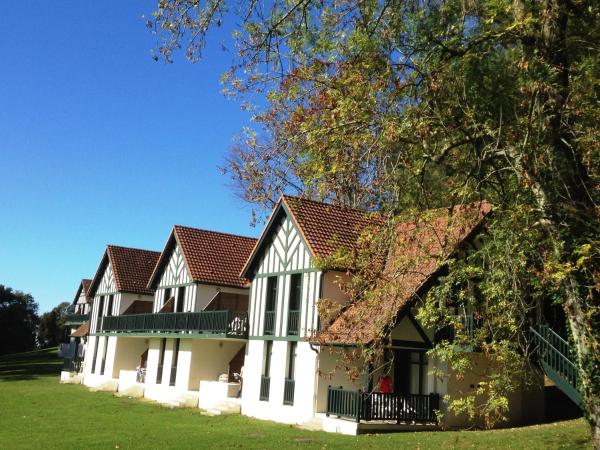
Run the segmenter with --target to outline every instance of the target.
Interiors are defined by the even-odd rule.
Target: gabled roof
[[[199,283],[240,288],[247,286],[248,282],[240,273],[243,266],[256,242],[254,238],[175,225],[165,245],[164,249],[148,282],[148,288],[155,289],[165,266],[168,264],[171,253],[177,243],[180,247],[189,274],[193,281]]]
[[[89,321],[86,321],[76,329],[71,335],[71,336],[76,337],[84,337],[88,335],[89,331]]]
[[[290,216],[312,255],[318,257],[325,258],[329,256],[337,249],[341,247],[351,249],[355,247],[365,227],[382,225],[381,217],[377,213],[329,204],[306,199],[284,195],[280,199],[274,209],[250,257],[243,268],[242,275],[248,278],[252,277],[252,271],[258,263],[265,247],[270,243],[270,235],[276,228],[284,213]]]
[[[88,292],[88,296],[93,297],[102,278],[105,269],[110,261],[113,271],[116,287],[119,292],[124,292],[149,295],[153,294],[153,290],[147,287],[149,279],[160,256],[159,252],[147,250],[117,246],[112,245],[108,245],[102,259],[97,271],[90,285]]]
[[[92,299],[93,298],[88,295],[88,290],[92,280],[88,279],[82,279],[80,283],[72,304],[76,304],[82,292],[85,294],[86,301],[87,303],[91,303]]]
[[[380,283],[385,287],[381,295],[373,299],[361,300],[345,308],[326,330],[319,334],[318,341],[328,343],[368,343],[376,339],[380,332],[393,323],[394,320],[410,306],[415,298],[426,290],[437,277],[444,262],[478,231],[484,219],[491,212],[491,205],[485,201],[451,208],[431,211],[423,215],[422,219],[415,222],[399,224],[397,228],[397,238],[388,256],[385,269]]]

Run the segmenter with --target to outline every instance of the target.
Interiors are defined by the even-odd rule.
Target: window
[[[177,297],[177,302],[175,307],[175,311],[178,312],[183,312],[184,310],[185,294],[185,286],[182,286],[178,288]]]
[[[170,288],[166,288],[164,291],[163,306],[168,302],[171,297],[171,290]]]
[[[266,304],[265,309],[264,334],[274,334],[275,326],[275,314],[277,299],[277,277],[269,277],[267,281]]]
[[[425,352],[414,352],[410,352],[410,394],[424,394],[427,370],[427,357]]]
[[[101,327],[101,320],[103,315],[104,301],[104,296],[100,296],[97,313],[96,330],[99,330]]]
[[[300,313],[302,293],[302,274],[298,273],[299,274],[292,274],[290,281],[289,304],[287,331],[288,335],[299,335]]]
[[[108,317],[113,315],[113,308],[114,296],[110,294],[109,298],[106,315]]]
[[[163,368],[164,362],[164,358],[166,342],[166,338],[161,339],[161,346],[159,356],[159,361],[157,373],[156,384],[161,384],[162,378]]]
[[[267,281],[267,288],[266,311],[275,311],[276,307],[277,297],[277,277],[269,277]]]
[[[97,335],[95,338],[95,342],[93,355],[92,364],[91,373],[95,373],[96,369],[96,361],[98,349],[99,342],[99,338]]]
[[[104,336],[104,343],[102,355],[100,371],[100,375],[104,375],[105,370],[106,358],[107,349],[108,343],[108,336]]]
[[[289,306],[290,311],[298,311],[301,305],[302,285],[302,274],[299,273],[291,275],[290,289]]]
[[[270,368],[271,362],[273,341],[265,341],[265,351],[263,363],[263,374],[261,377],[261,382],[259,396],[260,401],[269,401],[270,381]]]
[[[288,350],[287,373],[287,380],[294,380],[295,364],[297,346],[297,342],[289,342],[288,346]]]
[[[270,369],[272,354],[273,341],[265,341],[266,347],[266,348],[263,367],[263,376],[269,377],[270,375]]]
[[[177,368],[179,349],[180,343],[180,339],[175,339],[173,351],[172,361],[171,368],[169,385],[171,386],[175,386]]]

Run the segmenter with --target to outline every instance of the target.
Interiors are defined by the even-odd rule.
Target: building
[[[151,311],[154,291],[146,286],[160,256],[160,252],[108,245],[102,257],[98,268],[86,294],[93,299],[89,327],[89,338],[84,363],[84,372],[83,383],[89,386],[111,390],[116,390],[121,371],[135,371],[143,354],[147,349],[144,342],[110,335],[103,332],[103,323],[113,317]]]
[[[437,362],[428,358],[426,352],[436,340],[433,332],[422,327],[415,318],[418,299],[433,283],[440,272],[441,262],[472,240],[490,207],[485,203],[438,214],[422,226],[403,224],[398,226],[394,247],[372,261],[384,273],[392,271],[394,259],[407,257],[416,262],[412,271],[394,278],[398,288],[395,295],[384,298],[378,303],[358,302],[351,305],[339,285],[350,276],[345,267],[324,271],[318,268],[317,261],[332,256],[341,246],[351,250],[357,246],[363,229],[380,226],[379,216],[367,212],[284,196],[276,206],[241,275],[251,280],[249,342],[245,361],[242,413],[253,417],[294,424],[312,424],[325,430],[352,434],[371,429],[394,429],[437,424],[436,410],[445,408],[441,398],[447,393],[466,389],[478,381],[475,373],[459,382],[449,374],[442,379],[433,376],[430,371]],[[541,386],[517,392],[512,400],[510,423],[539,420],[544,407]],[[386,357],[375,367],[343,356],[360,345],[369,343],[381,335],[388,341]],[[340,306],[340,312],[331,323],[321,324],[318,309],[320,298]],[[385,373],[389,374],[390,394],[377,393],[377,384]],[[344,365],[353,364],[358,377],[348,377],[349,371],[336,369],[342,360]],[[462,417],[446,418],[448,426],[468,426]],[[487,364],[482,355],[472,352],[479,368]]]
[[[470,250],[485,244],[479,239],[491,206],[485,202],[428,212],[417,222],[400,223],[385,248],[376,249],[368,266],[381,275],[378,282],[390,289],[380,298],[351,300],[342,287],[354,274],[339,249],[352,252],[366,245],[364,230],[379,231],[384,224],[378,214],[283,195],[275,207],[259,239],[178,226],[174,226],[161,253],[108,245],[87,292],[86,304],[94,298],[90,318],[73,335],[89,333],[84,369],[84,385],[156,400],[174,406],[198,406],[213,412],[239,412],[252,417],[347,434],[376,430],[418,429],[480,425],[449,413],[443,399],[446,394],[473,392],[491,362],[475,348],[459,348],[473,361],[475,370],[457,378],[445,364],[426,354],[442,336],[425,327],[416,319],[422,297],[446,270],[445,261],[451,257],[464,257]],[[576,377],[566,342],[545,325],[531,330],[539,346],[540,365],[557,386],[577,404]],[[544,415],[543,380],[539,373],[510,396],[509,425],[540,422]],[[356,349],[380,339],[387,349],[376,360],[364,361]],[[454,312],[458,323],[472,332],[476,324],[470,311],[457,305]],[[334,314],[323,315],[319,307],[328,302]],[[85,289],[81,286],[75,303],[79,303]],[[445,413],[441,424],[437,411]],[[434,367],[443,375],[433,376]]]
[[[200,396],[200,404],[208,408],[217,407],[219,403],[237,395],[239,388],[234,375],[239,373],[243,364],[247,336],[248,282],[239,274],[256,241],[251,238],[175,225],[147,282],[147,290],[155,292],[151,310],[144,314],[124,315],[120,317],[105,317],[98,335],[110,338],[137,342],[138,354],[148,350],[142,360],[137,359],[138,373],[122,371],[119,377],[119,390],[133,392],[132,387],[148,398],[171,404],[197,405]]]
[[[65,325],[69,327],[68,337],[68,341],[59,345],[59,357],[64,358],[63,369],[61,373],[61,381],[78,383],[82,380],[80,375],[83,369],[83,363],[87,341],[87,336],[89,328],[89,315],[91,307],[91,298],[87,295],[87,291],[91,282],[89,279],[82,279],[71,305],[69,306],[65,320]]]

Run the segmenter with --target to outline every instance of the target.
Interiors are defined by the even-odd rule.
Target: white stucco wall
[[[293,405],[283,405],[284,385],[287,365],[288,341],[274,341],[273,344],[270,375],[271,380],[269,401],[260,401],[259,396],[264,354],[266,346],[264,340],[249,340],[244,368],[244,384],[242,394],[242,414],[263,419],[293,424],[303,423],[311,419],[314,413],[316,376],[316,353],[311,350],[309,344],[305,342],[299,342],[296,351],[295,392]]]

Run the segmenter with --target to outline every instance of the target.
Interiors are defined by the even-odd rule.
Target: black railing
[[[340,386],[338,389],[329,385],[328,389],[326,415],[331,415],[348,418],[353,420],[360,421],[360,391],[344,389]]]
[[[361,419],[368,421],[395,421],[399,423],[406,422],[413,423],[437,423],[437,418],[436,411],[439,410],[439,394],[433,394],[426,395],[414,394],[377,393],[363,393],[362,398]]]
[[[326,414],[335,416],[348,418],[357,421],[394,421],[398,423],[408,423],[431,424],[437,423],[437,412],[440,407],[439,394],[433,394],[426,395],[412,394],[388,393],[368,393],[340,388],[335,388],[330,386],[328,390],[327,407]]]
[[[266,376],[262,375],[264,376],[261,376],[261,381],[259,399],[261,401],[268,401],[269,399],[270,383],[270,377]]]
[[[76,372],[80,372],[82,369],[82,365],[83,361],[82,358],[77,357],[73,358],[69,357],[65,357],[63,363],[63,371]]]
[[[275,330],[275,311],[267,311],[265,312],[264,323],[264,334],[267,335],[273,335]]]
[[[65,325],[80,325],[82,324],[89,319],[89,314],[69,314],[65,316]]]
[[[298,310],[290,310],[288,314],[288,329],[287,334],[290,335],[298,335],[299,333],[300,317],[300,311]]]
[[[246,337],[248,332],[248,323],[247,312],[221,311],[208,311],[194,312],[139,314],[104,317],[101,328],[103,332],[130,333],[142,332],[161,333],[175,333],[184,332],[204,334],[217,334],[235,337]]]
[[[285,379],[284,382],[284,393],[283,404],[286,405],[293,405],[294,401],[295,381],[296,380],[289,379]]]

